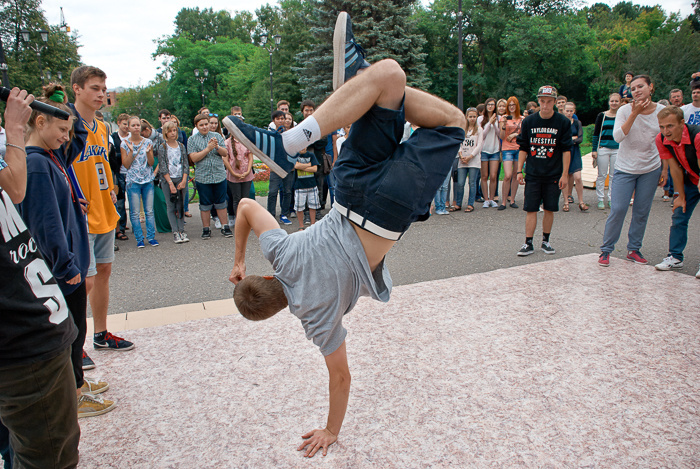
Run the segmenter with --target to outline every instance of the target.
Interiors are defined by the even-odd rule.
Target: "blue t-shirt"
[[[337,135],[337,131],[332,131],[327,137],[327,142],[325,150],[325,153],[329,155],[333,155],[334,154],[333,149],[333,135]]]
[[[294,184],[294,189],[309,189],[317,186],[314,172],[305,171],[296,169],[297,177]],[[308,152],[298,156],[297,160],[299,163],[315,165],[318,171],[319,162],[313,153]]]

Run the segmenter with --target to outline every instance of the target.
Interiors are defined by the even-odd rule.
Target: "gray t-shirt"
[[[629,174],[645,174],[658,169],[661,165],[658,149],[655,144],[655,138],[659,131],[659,127],[657,115],[664,106],[657,103],[654,112],[648,115],[641,114],[637,116],[628,134],[626,136],[621,128],[631,115],[631,104],[627,104],[618,109],[616,116],[613,133],[613,138],[620,144],[615,165],[615,169]]]
[[[303,231],[288,235],[283,229],[275,229],[264,232],[260,237],[260,245],[264,256],[273,265],[275,276],[282,284],[292,313],[300,319],[305,330],[307,339],[312,340],[320,349],[324,356],[331,354],[344,342],[347,332],[342,323],[343,316],[352,310],[360,296],[370,296],[374,299],[385,302],[389,300],[392,284],[391,277],[384,261],[372,273],[362,245],[350,221],[333,208],[322,220]]]

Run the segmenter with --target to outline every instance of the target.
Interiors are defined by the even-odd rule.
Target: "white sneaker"
[[[174,243],[179,244],[183,242],[181,238],[181,236],[179,232],[175,232],[173,233],[174,239]]]
[[[213,218],[214,220],[215,228],[217,229],[221,229],[222,225],[220,221],[219,217],[215,217]]]
[[[229,225],[229,227],[233,228],[235,225],[235,217],[231,217],[233,218],[230,218],[228,223]]]
[[[674,268],[683,268],[683,262],[677,259],[672,256],[668,256],[659,264],[655,265],[655,269],[661,271],[668,271]]]
[[[490,202],[490,207],[496,208],[498,207],[498,203],[496,201],[492,200],[488,201]]]
[[[190,241],[188,237],[187,236],[187,235],[184,231],[180,233],[181,242],[185,243]]]
[[[490,208],[491,206],[491,205],[489,200],[485,200],[483,204],[482,208]]]

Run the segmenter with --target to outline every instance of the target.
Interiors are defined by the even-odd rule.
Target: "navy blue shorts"
[[[337,209],[355,223],[373,233],[388,239],[399,239],[412,222],[428,219],[430,204],[449,172],[465,136],[464,130],[456,127],[418,128],[406,142],[400,143],[404,130],[405,116],[403,103],[398,111],[374,106],[352,126],[348,138],[344,143],[333,170],[336,179],[335,196]]]
[[[212,208],[217,209],[227,209],[227,183],[225,179],[218,183],[208,184],[197,182],[197,188],[199,195],[200,203],[199,207],[200,211],[210,211]]]

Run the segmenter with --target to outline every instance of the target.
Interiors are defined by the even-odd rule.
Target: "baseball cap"
[[[537,94],[537,97],[548,97],[557,98],[557,89],[553,86],[549,85],[545,85],[541,87],[540,87]]]

